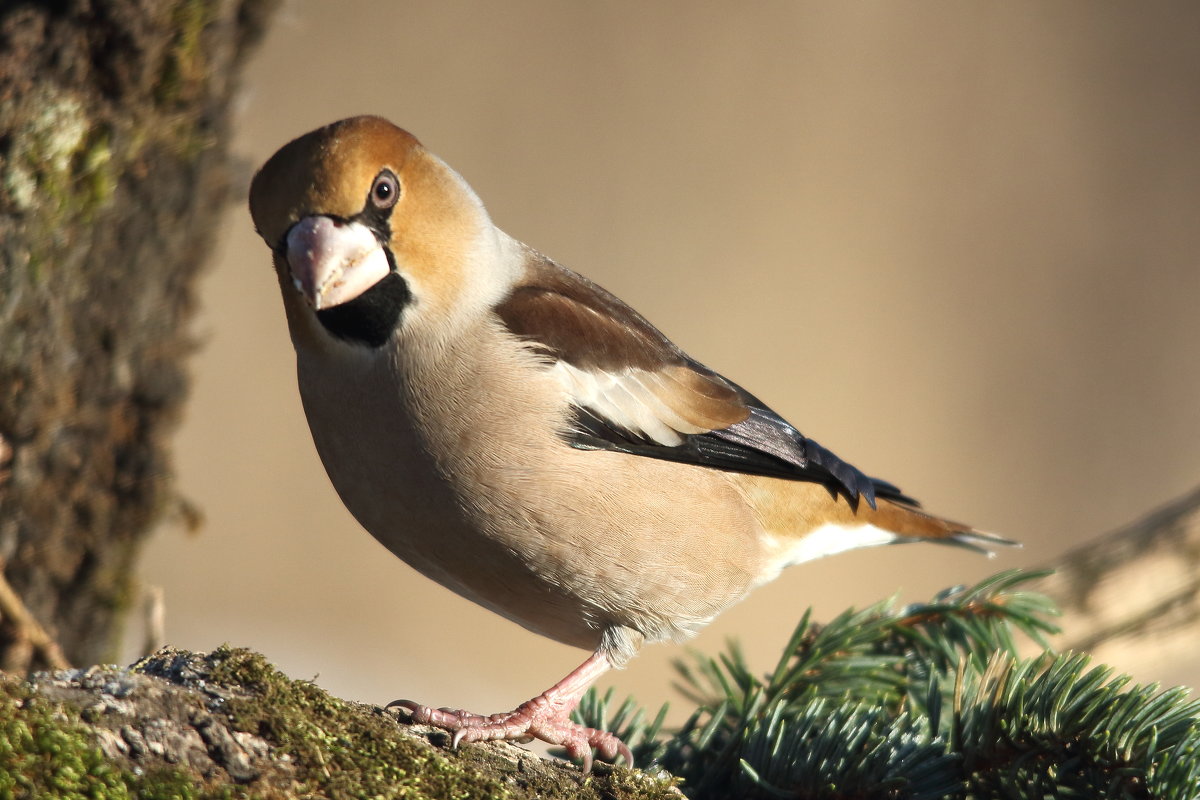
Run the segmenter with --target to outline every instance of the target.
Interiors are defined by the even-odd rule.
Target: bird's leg
[[[407,709],[413,722],[432,725],[453,732],[452,747],[460,743],[493,740],[527,740],[534,738],[565,748],[572,759],[582,759],[584,772],[590,772],[592,761],[591,749],[595,748],[600,758],[611,761],[620,754],[631,767],[634,762],[629,748],[611,733],[585,727],[571,721],[569,717],[590,685],[611,666],[604,652],[598,651],[551,688],[510,712],[485,716],[477,715],[458,710],[435,709],[406,700],[397,700],[387,706]]]

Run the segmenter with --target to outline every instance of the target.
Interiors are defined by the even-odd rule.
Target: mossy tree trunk
[[[122,614],[130,603],[131,569],[140,544],[173,501],[167,439],[187,390],[184,358],[193,346],[186,331],[197,280],[209,251],[215,225],[230,195],[229,107],[246,54],[258,38],[277,0],[69,0],[0,3],[0,560],[5,578],[32,616],[56,638],[69,661],[86,665],[111,657]],[[47,662],[11,612],[0,620],[0,667],[22,670]]]

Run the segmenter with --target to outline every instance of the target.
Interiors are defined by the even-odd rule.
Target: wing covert
[[[505,326],[552,362],[550,367],[570,399],[575,413],[571,428],[562,434],[572,447],[609,450],[732,471],[820,483],[855,505],[861,497],[874,508],[877,496],[916,506],[916,502],[888,483],[871,478],[809,438],[744,389],[688,357],[640,314],[598,285],[531,251],[528,277],[495,310]]]

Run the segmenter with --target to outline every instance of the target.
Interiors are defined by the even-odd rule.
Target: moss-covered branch
[[[267,798],[460,798],[568,798],[603,799],[678,797],[668,780],[653,779],[641,773],[598,765],[596,773],[585,777],[572,765],[541,758],[510,744],[469,745],[454,753],[444,749],[444,733],[402,724],[379,708],[335,699],[315,685],[283,676],[260,656],[245,650],[222,648],[208,655],[165,649],[129,668],[105,667],[40,674],[31,681],[0,680],[0,797],[73,798]]]

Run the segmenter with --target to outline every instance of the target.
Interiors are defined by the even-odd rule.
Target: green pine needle
[[[1187,800],[1200,796],[1200,702],[1189,701],[1186,690],[1136,686],[1107,667],[1090,667],[1086,655],[1045,653],[1032,659],[1019,659],[1014,639],[1024,635],[1048,650],[1046,637],[1057,632],[1052,603],[1022,586],[1047,574],[1010,570],[975,585],[942,591],[929,602],[898,609],[888,600],[861,611],[846,611],[822,626],[805,613],[771,673],[757,674],[734,643],[716,659],[695,654],[677,666],[682,694],[697,706],[686,722],[669,736],[663,729],[666,707],[649,716],[628,699],[614,709],[611,690],[602,698],[590,691],[575,713],[576,721],[615,731],[631,747],[640,766],[656,764],[682,779],[682,789],[691,798],[960,798],[967,800],[1075,797],[1160,798]]]

